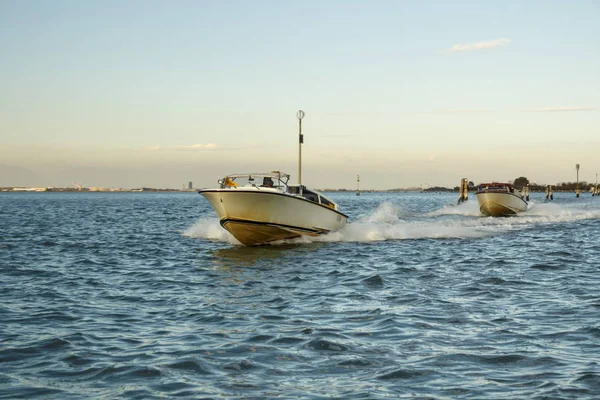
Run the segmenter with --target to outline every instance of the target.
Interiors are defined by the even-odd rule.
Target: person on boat
[[[264,177],[263,180],[263,187],[267,187],[272,188],[273,186],[273,180],[269,177]]]
[[[226,177],[224,182],[224,186],[229,187],[236,187],[239,185],[236,183],[228,177]]]

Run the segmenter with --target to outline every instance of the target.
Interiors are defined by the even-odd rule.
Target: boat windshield
[[[251,187],[274,188],[284,191],[287,191],[287,182],[289,178],[289,175],[281,173],[274,172],[272,173],[236,174],[231,174],[220,180],[219,181],[221,188]]]
[[[480,184],[478,188],[478,192],[505,192],[512,193],[514,192],[514,188],[509,184],[503,183],[488,183],[484,184]]]

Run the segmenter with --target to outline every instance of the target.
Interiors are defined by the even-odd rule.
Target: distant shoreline
[[[181,189],[159,188],[137,188],[133,189],[119,188],[66,188],[45,187],[14,187],[11,186],[7,187],[0,187],[0,192],[55,192],[92,193],[99,192],[103,193],[108,192],[194,192],[198,189]]]
[[[55,192],[72,193],[123,193],[146,192],[165,192],[182,193],[197,192],[201,188],[185,189],[159,188],[137,188],[133,189],[119,188],[80,188],[28,187],[6,186],[8,187],[0,187],[0,192],[23,193]],[[374,189],[360,190],[360,194],[367,193],[398,193],[402,192],[421,193],[459,193],[458,188],[430,188],[426,189],[416,188],[395,188],[393,189]],[[356,189],[335,189],[327,188],[325,189],[316,189],[320,192],[343,193],[355,193]],[[570,189],[557,189],[553,187],[553,192],[558,193],[572,193],[576,190]],[[534,190],[530,188],[529,193],[545,193],[544,189]],[[470,189],[469,192],[475,193],[477,189]],[[587,192],[588,190],[581,188],[580,192]]]

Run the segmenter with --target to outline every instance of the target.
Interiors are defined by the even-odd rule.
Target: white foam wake
[[[358,219],[359,221],[369,223],[377,223],[394,224],[398,223],[403,222],[399,217],[401,213],[401,208],[397,205],[388,202],[380,203],[377,208],[371,213]]]
[[[183,235],[194,238],[199,238],[212,240],[225,242],[233,244],[241,244],[230,233],[223,228],[221,226],[218,219],[214,218],[201,218],[183,232]]]
[[[532,201],[529,205],[527,212],[522,213],[517,215],[517,220],[526,221],[530,223],[558,223],[600,218],[600,209],[596,208],[582,208],[582,205],[576,204],[536,203]]]
[[[568,222],[589,219],[600,219],[600,208],[586,209],[578,205],[564,205],[552,203],[530,203],[529,210],[516,216],[504,218],[485,217],[480,214],[476,200],[457,205],[447,205],[438,210],[421,215],[414,220],[404,220],[400,218],[402,211],[398,206],[387,202],[381,204],[369,214],[349,223],[341,230],[317,237],[304,236],[284,243],[339,242],[369,242],[389,240],[457,238],[475,238],[501,234],[511,231],[524,229],[536,225]],[[221,227],[216,219],[202,218],[184,232],[185,236],[214,240],[235,244],[240,244],[232,235]],[[444,218],[438,218],[443,216],[451,216]]]
[[[476,201],[468,201],[458,204],[445,205],[441,209],[430,212],[424,215],[428,217],[433,217],[445,215],[457,215],[470,216],[477,217],[481,215],[478,202]]]

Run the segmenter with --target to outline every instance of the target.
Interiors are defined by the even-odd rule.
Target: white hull
[[[489,192],[475,193],[476,197],[480,206],[480,210],[482,214],[496,217],[513,215],[527,210],[528,203],[518,195],[511,193]]]
[[[303,235],[314,236],[344,228],[348,217],[337,210],[291,194],[283,193],[275,189],[238,188],[236,189],[208,189],[199,191],[210,203],[219,215],[221,225],[233,235],[237,240],[246,245],[256,245],[263,244],[273,241],[294,238]]]

